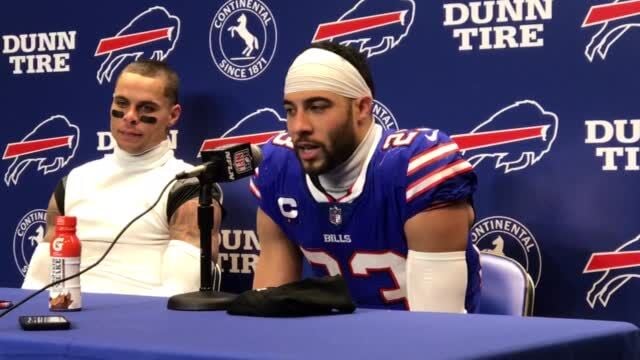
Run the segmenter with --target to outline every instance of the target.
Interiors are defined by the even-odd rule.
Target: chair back
[[[531,316],[533,312],[535,288],[532,278],[518,262],[510,258],[493,254],[480,252],[480,260],[482,268],[481,293],[478,313],[523,316]]]

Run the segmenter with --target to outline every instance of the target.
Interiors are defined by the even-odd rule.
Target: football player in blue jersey
[[[374,122],[372,115],[374,88],[372,78],[364,57],[353,48],[327,42],[314,44],[295,59],[286,76],[284,91],[284,105],[287,116],[287,132],[273,138],[263,148],[264,159],[250,184],[251,190],[258,199],[257,228],[261,249],[254,280],[254,288],[277,286],[301,279],[303,258],[310,262],[316,276],[341,274],[347,281],[351,294],[359,307],[407,309],[414,311],[472,312],[476,309],[480,290],[479,255],[468,234],[474,218],[472,197],[477,181],[471,165],[461,157],[457,145],[442,131],[431,129],[385,131]]]

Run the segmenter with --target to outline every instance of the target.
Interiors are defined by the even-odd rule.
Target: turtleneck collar
[[[165,162],[173,155],[173,150],[170,149],[170,143],[168,138],[157,145],[139,154],[131,154],[123,150],[116,144],[113,153],[113,158],[118,166],[133,170],[145,170],[154,168],[159,166]]]
[[[376,137],[374,129],[377,125],[372,122],[364,138],[349,158],[344,162],[329,172],[318,176],[320,184],[328,194],[336,198],[343,196],[351,187],[356,181],[367,158],[371,146],[375,146],[374,142]]]

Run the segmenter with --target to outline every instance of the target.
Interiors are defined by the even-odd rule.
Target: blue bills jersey
[[[471,198],[478,182],[471,165],[461,157],[457,144],[439,130],[425,129],[393,131],[383,131],[379,125],[375,125],[375,144],[367,155],[366,162],[351,189],[341,198],[334,198],[319,189],[305,173],[294,151],[290,137],[286,134],[278,135],[262,147],[264,159],[250,183],[251,190],[258,199],[260,208],[280,227],[289,239],[297,244],[312,267],[316,276],[341,274],[347,281],[353,300],[361,307],[407,309],[405,269],[408,249],[404,229],[405,221],[437,203]],[[469,238],[466,254],[468,268],[467,295],[465,305],[468,312],[473,312],[477,305],[480,287],[478,252]]]

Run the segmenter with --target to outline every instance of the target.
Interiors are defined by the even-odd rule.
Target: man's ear
[[[373,101],[371,97],[365,97],[361,98],[356,101],[356,105],[358,113],[358,117],[357,117],[359,121],[363,121],[369,118],[371,118],[370,117],[372,113],[372,109]]]
[[[181,106],[178,104],[174,104],[170,111],[170,120],[168,126],[171,127],[175,126],[179,119],[182,111]]]

